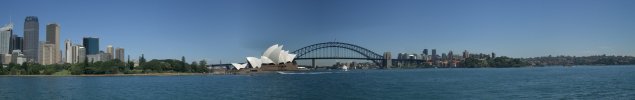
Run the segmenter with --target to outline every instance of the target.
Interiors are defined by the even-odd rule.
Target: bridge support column
[[[318,69],[317,68],[315,64],[315,59],[311,59],[312,61],[312,66],[314,69]]]

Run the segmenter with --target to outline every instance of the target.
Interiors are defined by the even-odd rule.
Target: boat
[[[348,71],[349,67],[345,65],[343,67],[342,65],[342,69],[345,71]]]

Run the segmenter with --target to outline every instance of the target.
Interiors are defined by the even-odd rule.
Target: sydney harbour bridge
[[[370,50],[366,48],[356,45],[347,43],[339,42],[326,42],[322,43],[318,43],[303,47],[290,53],[297,54],[295,60],[311,60],[311,67],[316,68],[315,61],[317,59],[339,59],[360,60],[367,60],[371,61],[377,65],[381,67],[386,67],[387,63],[385,62],[390,62],[390,57],[386,57]],[[389,56],[391,55],[386,55]]]
[[[327,59],[332,59],[336,60],[340,59],[349,60],[366,60],[370,61],[376,65],[381,68],[386,68],[391,67],[392,63],[401,62],[409,62],[422,63],[422,60],[406,59],[391,59],[391,55],[388,51],[382,55],[372,51],[368,49],[354,44],[339,42],[325,42],[323,43],[319,43],[306,46],[289,53],[296,54],[295,61],[302,60],[311,60],[311,66],[306,67],[317,68],[316,63],[315,65],[316,60]],[[231,66],[231,64],[213,64],[210,66]]]

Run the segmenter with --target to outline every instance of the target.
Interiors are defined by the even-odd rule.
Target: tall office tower
[[[99,38],[93,37],[84,37],[83,40],[83,47],[84,47],[86,52],[85,52],[86,54],[84,55],[94,55],[99,54]]]
[[[57,58],[57,57],[53,55],[57,52],[55,51],[54,50],[54,44],[50,44],[45,42],[40,43],[41,46],[39,51],[40,56],[39,57],[39,63],[43,65],[46,65],[55,64],[55,58]]]
[[[125,55],[124,48],[117,48],[116,51],[116,57],[114,57],[122,62],[124,62],[125,59],[124,58]]]
[[[427,56],[428,54],[428,49],[424,49],[423,52],[423,54]]]
[[[448,60],[453,60],[453,56],[454,56],[452,51],[449,51],[448,56]]]
[[[469,53],[466,49],[463,53],[463,58],[469,58]]]
[[[28,63],[29,62],[37,62],[38,60],[39,53],[38,49],[40,45],[39,44],[39,25],[38,18],[35,16],[27,16],[25,20],[24,27],[24,28],[23,53]]]
[[[432,49],[431,53],[432,51],[432,56],[433,60],[436,60],[437,59],[436,55],[437,57],[436,50],[437,49]]]
[[[23,47],[23,37],[18,37],[18,36],[14,34],[12,37],[11,42],[11,50],[20,50],[20,53],[22,53]]]
[[[65,63],[73,63],[73,53],[72,42],[70,40],[66,39],[65,42],[64,48],[65,52],[64,51],[65,55]]]
[[[11,50],[11,41],[13,33],[13,24],[11,23],[8,24],[2,27],[0,27],[0,54],[10,54]]]
[[[78,46],[77,51],[76,58],[75,56],[76,60],[76,63],[85,63],[83,62],[87,61],[86,51],[85,47],[81,46]]]
[[[496,54],[493,52],[492,51],[491,58],[496,58]]]
[[[439,59],[438,58],[438,57],[436,53],[436,49],[433,49],[431,50],[432,54],[432,59],[433,65],[437,65]]]
[[[112,45],[108,45],[106,49],[107,58],[104,58],[107,60],[105,61],[110,60],[114,59],[115,56],[114,55],[115,52],[113,46]]]
[[[447,53],[442,53],[441,58],[443,61],[447,60],[448,58],[446,54]]]
[[[47,44],[51,44],[53,45],[52,50],[53,51],[51,55],[54,56],[52,60],[55,63],[60,63],[61,61],[61,55],[59,51],[60,51],[60,39],[59,41],[60,33],[60,28],[59,24],[55,23],[50,23],[52,24],[47,24],[46,29],[46,40]]]

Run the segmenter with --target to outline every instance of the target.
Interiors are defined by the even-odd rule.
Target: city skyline
[[[106,45],[112,44],[116,47],[126,47],[126,54],[135,59],[143,53],[147,59],[179,59],[184,56],[194,60],[206,59],[211,62],[221,60],[229,62],[243,62],[243,56],[260,55],[266,47],[275,44],[285,44],[285,48],[293,50],[312,44],[330,41],[338,41],[356,44],[368,48],[377,53],[392,52],[393,58],[399,53],[420,53],[424,49],[434,49],[440,54],[452,51],[456,54],[464,50],[476,53],[487,53],[496,52],[497,55],[515,57],[534,57],[552,55],[561,55],[584,56],[605,54],[612,55],[635,55],[635,47],[628,45],[635,42],[634,38],[635,17],[634,8],[635,1],[577,1],[569,0],[547,1],[418,1],[409,2],[367,1],[361,3],[357,1],[307,1],[303,0],[245,1],[182,1],[160,0],[147,5],[142,1],[39,1],[17,1],[9,0],[8,9],[1,9],[0,23],[7,24],[10,18],[15,25],[13,33],[24,38],[24,17],[36,15],[39,19],[39,41],[44,41],[46,37],[45,28],[48,23],[58,23],[61,28],[60,41],[69,39],[74,43],[82,43],[82,37],[92,36],[100,38],[99,50],[106,51]],[[25,8],[20,6],[30,4],[34,7]],[[65,5],[65,7],[51,7],[54,5]]]

